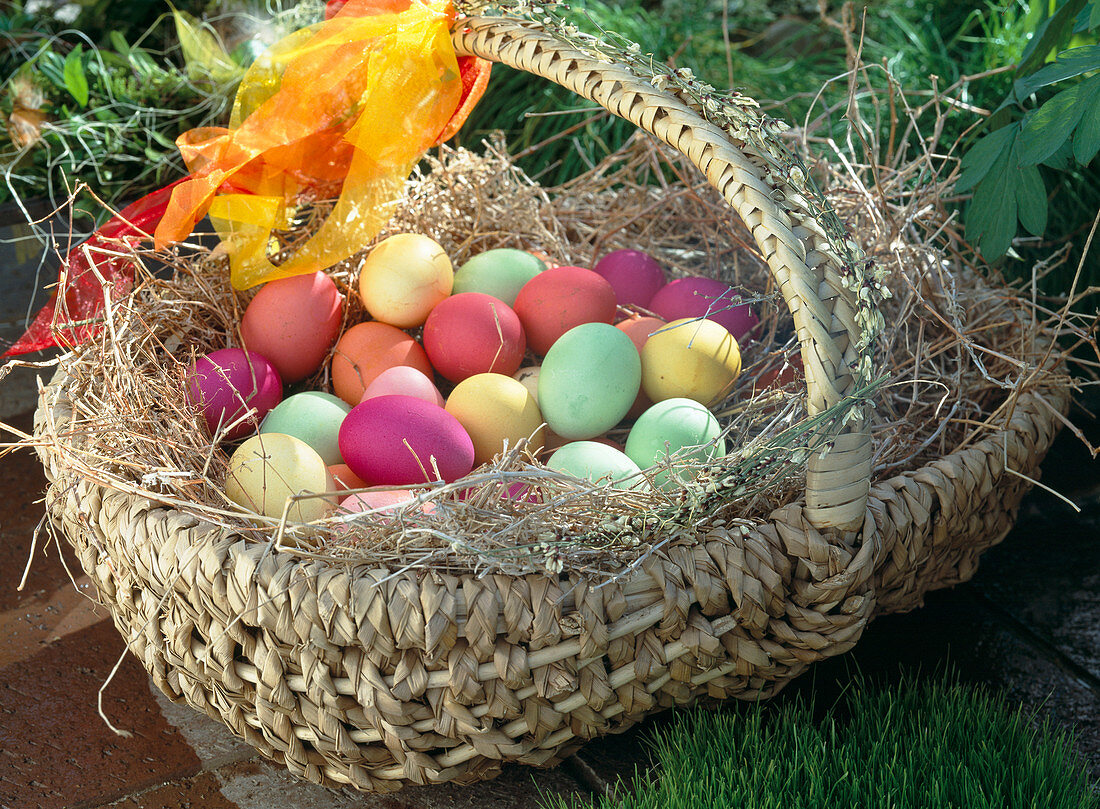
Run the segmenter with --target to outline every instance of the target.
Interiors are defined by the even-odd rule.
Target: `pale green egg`
[[[641,380],[641,361],[632,339],[622,331],[607,323],[585,323],[569,330],[556,341],[545,355],[538,378],[538,401],[543,416],[552,431],[564,438],[572,440],[592,438],[603,434],[623,419],[637,397]]]
[[[260,433],[279,433],[294,436],[313,448],[321,457],[326,465],[343,464],[338,442],[340,426],[352,406],[332,394],[318,391],[308,391],[289,396],[267,414],[259,428]]]
[[[552,454],[547,463],[550,469],[594,482],[600,481],[609,482],[612,487],[623,489],[641,488],[648,485],[637,464],[622,452],[606,444],[592,441],[576,441],[562,446]]]
[[[478,292],[490,295],[513,307],[519,291],[528,281],[547,268],[545,263],[526,251],[509,248],[499,248],[486,251],[471,258],[456,271],[452,295],[467,292]]]
[[[720,438],[721,428],[716,418],[704,405],[688,398],[672,398],[656,403],[641,414],[630,431],[625,447],[625,454],[641,468],[645,469],[655,464],[663,465],[670,456],[691,461],[705,462],[725,453],[725,441]],[[656,484],[662,488],[680,483],[674,477],[670,478],[667,470],[655,474]]]

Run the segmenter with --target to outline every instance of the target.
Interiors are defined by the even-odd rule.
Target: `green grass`
[[[671,723],[650,733],[656,769],[628,786],[619,785],[616,796],[589,803],[546,799],[546,809],[594,807],[601,809],[845,809],[927,809],[932,806],[965,809],[1096,809],[1100,802],[1066,736],[1032,719],[997,695],[937,680],[922,685],[910,681],[893,688],[874,688],[857,679],[839,701],[818,717],[812,704],[798,697],[777,707],[759,705],[713,713],[695,709],[680,713]]]

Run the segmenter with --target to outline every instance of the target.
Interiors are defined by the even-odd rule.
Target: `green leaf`
[[[1100,148],[1100,83],[1097,77],[1092,77],[1088,82],[1090,92],[1083,96],[1086,100],[1083,105],[1085,109],[1073,140],[1073,156],[1082,167],[1092,162]]]
[[[1039,89],[1093,70],[1100,69],[1100,44],[1080,47],[1065,51],[1059,54],[1055,63],[1046,65],[1029,76],[1018,78],[1014,85],[1014,94],[1017,100],[1021,102]]]
[[[1066,140],[1063,145],[1053,154],[1039,163],[1059,171],[1063,171],[1067,169],[1073,157],[1073,148],[1071,140]]]
[[[1024,228],[1034,236],[1041,236],[1047,224],[1048,204],[1044,182],[1037,166],[1017,167],[1016,188],[1016,198],[1018,217]]]
[[[125,38],[118,30],[111,30],[109,33],[109,38],[112,48],[118,53],[124,56],[129,53],[130,47]]]
[[[77,45],[64,60],[63,76],[65,87],[81,108],[86,107],[89,99],[89,87],[82,60],[83,55],[81,46]]]
[[[1058,48],[1068,35],[1072,33],[1072,27],[1076,17],[1084,7],[1086,0],[1069,0],[1040,26],[1025,49],[1015,73],[1016,77],[1029,75],[1042,66],[1050,52]]]
[[[1055,153],[1069,138],[1084,112],[1084,106],[1080,104],[1082,83],[1060,92],[1046,102],[1028,119],[1021,132],[1019,160],[1021,165],[1036,165]]]
[[[220,39],[210,27],[185,12],[172,8],[172,15],[186,66],[189,74],[194,75],[208,76],[218,83],[230,83],[239,79],[245,70],[233,61]]]
[[[1087,26],[1089,31],[1091,31],[1099,26],[1100,26],[1100,0],[1093,0]]]
[[[959,194],[972,188],[986,176],[996,161],[1011,148],[1019,131],[1020,125],[1016,123],[994,131],[980,139],[963,157],[961,161],[962,172],[956,183],[955,189]]]

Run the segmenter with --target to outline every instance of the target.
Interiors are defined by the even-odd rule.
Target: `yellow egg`
[[[708,406],[724,398],[741,371],[741,359],[737,341],[723,326],[709,319],[680,319],[672,322],[649,337],[642,349],[642,387],[646,394],[655,402],[678,397],[688,398]]]
[[[442,246],[429,237],[420,234],[404,233],[392,236],[379,243],[366,258],[359,277],[359,290],[363,304],[374,319],[399,328],[407,328],[422,325],[433,308],[451,294],[454,278],[453,267]]]
[[[301,439],[281,433],[264,433],[253,436],[242,443],[231,456],[224,493],[231,500],[258,513],[278,519],[282,517],[287,498],[299,494],[333,492],[336,486],[321,456]],[[335,498],[310,497],[293,502],[287,510],[287,520],[293,522],[308,522],[323,517],[336,507]]]
[[[511,377],[492,373],[484,373],[468,377],[456,386],[447,401],[446,408],[464,427],[473,441],[475,452],[475,464],[486,463],[503,450],[506,440],[510,449],[522,439],[530,439],[528,449],[532,454],[541,449],[543,442],[542,416],[532,394],[522,383]]]

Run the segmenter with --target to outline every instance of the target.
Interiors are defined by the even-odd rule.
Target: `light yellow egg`
[[[486,463],[503,450],[506,442],[511,449],[522,439],[529,439],[528,448],[532,454],[541,449],[543,442],[542,416],[532,394],[522,383],[511,377],[492,373],[484,373],[468,377],[456,386],[447,401],[446,408],[464,427],[473,441],[475,453],[475,464]]]
[[[525,386],[535,399],[536,405],[538,402],[538,396],[537,392],[538,386],[538,382],[541,366],[526,366],[517,371],[512,377]]]
[[[261,514],[278,519],[282,517],[287,498],[301,494],[333,492],[336,486],[321,456],[301,439],[281,433],[262,433],[251,437],[241,444],[230,458],[225,493],[230,500]],[[335,498],[310,497],[293,502],[287,510],[287,520],[293,522],[309,522],[323,517],[335,508]]]
[[[393,235],[379,243],[366,258],[359,277],[359,290],[363,304],[374,319],[399,328],[407,328],[422,325],[433,308],[451,294],[454,278],[453,266],[441,245],[427,236],[411,233]]]
[[[655,402],[678,397],[688,398],[708,406],[717,402],[726,396],[741,371],[741,359],[737,341],[723,326],[709,319],[679,319],[668,324],[649,337],[642,349],[642,386],[645,393]]]

